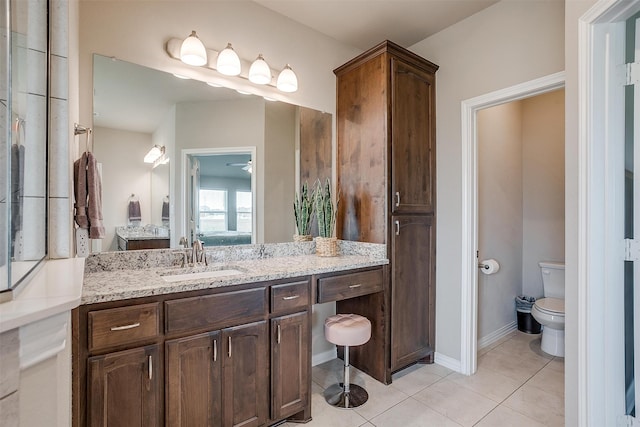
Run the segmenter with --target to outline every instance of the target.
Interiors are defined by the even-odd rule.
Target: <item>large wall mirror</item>
[[[184,236],[188,243],[197,237],[208,246],[251,243],[270,243],[291,241],[295,230],[292,204],[300,180],[310,182],[331,177],[331,114],[281,102],[272,102],[258,96],[242,94],[228,88],[214,87],[201,82],[96,54],[94,58],[94,94],[93,151],[102,168],[103,210],[106,238],[92,247],[94,251],[179,247]],[[152,151],[157,151],[159,158],[143,160]]]
[[[31,1],[11,0],[0,0],[0,69],[0,298],[0,302],[12,295],[9,291],[19,284],[46,256],[47,238],[47,200],[48,74],[48,2],[44,0]]]

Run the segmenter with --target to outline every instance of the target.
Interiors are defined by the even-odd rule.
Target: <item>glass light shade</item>
[[[197,36],[195,31],[192,31],[191,35],[186,38],[181,45],[180,54],[181,61],[189,65],[200,66],[207,64],[207,57],[206,48]]]
[[[240,60],[238,56],[233,49],[231,43],[228,43],[227,47],[221,51],[218,55],[216,69],[221,73],[225,75],[232,76],[236,76],[240,74],[241,70],[241,65]]]
[[[272,78],[271,71],[269,66],[266,62],[260,53],[257,58],[251,65],[249,72],[249,80],[256,84],[266,84],[270,83]]]
[[[164,146],[162,146],[154,145],[150,150],[145,156],[144,159],[144,163],[153,163],[161,157],[164,153]]]
[[[297,91],[298,87],[298,83],[296,74],[294,73],[289,64],[288,63],[280,73],[277,79],[277,89],[283,92],[293,92]]]

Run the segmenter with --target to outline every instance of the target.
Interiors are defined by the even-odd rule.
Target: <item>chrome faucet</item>
[[[191,259],[193,264],[196,265],[200,263],[208,264],[204,248],[203,242],[197,239],[192,243]]]

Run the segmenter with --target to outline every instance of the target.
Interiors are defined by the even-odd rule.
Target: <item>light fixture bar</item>
[[[180,50],[183,40],[184,39],[172,38],[167,41],[165,46],[165,50],[170,57],[179,61],[180,61]],[[206,48],[207,56],[207,63],[201,67],[217,71],[216,67],[218,55],[219,52],[211,49]],[[241,72],[239,77],[249,80],[249,71],[253,61],[250,61],[240,58],[241,66]],[[265,85],[277,88],[277,78],[280,74],[281,70],[271,68],[271,74],[272,78],[270,82]]]
[[[163,155],[165,151],[165,147],[164,146],[154,145],[145,156],[144,159],[144,163],[153,163],[157,160]]]

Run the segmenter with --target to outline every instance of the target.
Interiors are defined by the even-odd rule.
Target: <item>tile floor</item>
[[[313,420],[304,426],[315,427],[399,427],[472,426],[495,427],[564,426],[564,359],[547,355],[540,350],[540,335],[529,335],[516,331],[497,343],[479,352],[477,373],[472,376],[465,376],[438,365],[414,365],[394,375],[392,385],[386,386],[352,367],[352,382],[365,387],[369,394],[369,401],[362,406],[353,410],[336,409],[325,403],[322,390],[340,380],[342,360],[336,359],[312,368],[312,410]],[[299,424],[285,423],[287,427],[299,426]]]

